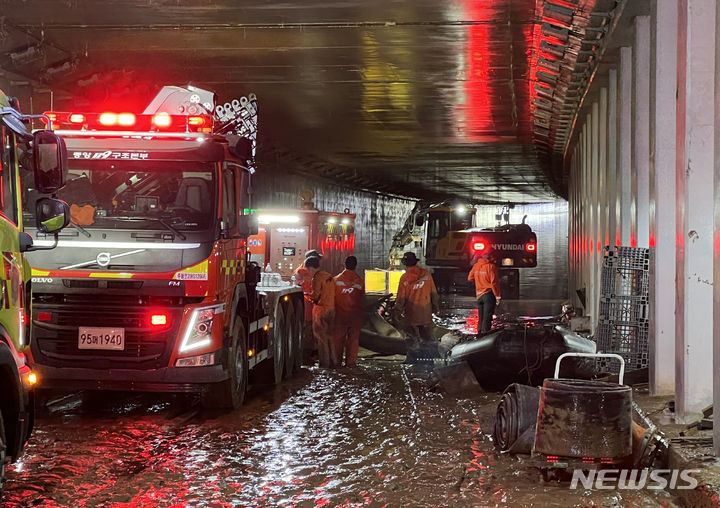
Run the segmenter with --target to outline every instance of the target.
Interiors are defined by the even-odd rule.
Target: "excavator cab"
[[[454,266],[460,261],[467,257],[466,246],[466,235],[463,231],[473,227],[476,209],[458,206],[456,207],[439,207],[429,209],[426,213],[426,223],[424,243],[424,254],[428,264],[441,266],[445,265]]]

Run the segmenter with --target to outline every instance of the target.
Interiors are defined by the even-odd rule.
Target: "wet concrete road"
[[[278,387],[255,387],[242,411],[217,413],[201,410],[194,397],[124,393],[75,393],[53,401],[41,416],[24,458],[11,469],[4,501],[6,506],[351,506],[676,506],[669,494],[646,491],[571,491],[568,483],[544,483],[538,471],[527,467],[522,460],[496,453],[490,437],[498,394],[475,393],[462,399],[429,390],[426,372],[394,361],[364,358],[358,368],[335,370],[303,369],[301,376]]]

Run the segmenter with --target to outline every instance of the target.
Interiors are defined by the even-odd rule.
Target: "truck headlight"
[[[211,343],[211,333],[213,320],[215,315],[224,313],[225,304],[217,304],[215,305],[198,308],[193,310],[185,330],[178,352],[183,353],[205,347]]]

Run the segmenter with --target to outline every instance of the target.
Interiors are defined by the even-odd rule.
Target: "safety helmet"
[[[413,266],[417,264],[418,260],[417,256],[412,252],[405,252],[402,257],[401,260],[402,264],[406,266]]]

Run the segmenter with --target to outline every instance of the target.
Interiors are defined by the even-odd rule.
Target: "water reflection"
[[[498,394],[479,393],[460,400],[426,389],[427,373],[396,362],[364,359],[359,368],[334,371],[305,369],[301,377],[275,389],[255,390],[243,411],[216,414],[199,410],[194,399],[188,397],[127,394],[108,394],[96,400],[77,394],[53,406],[41,417],[24,459],[10,472],[5,499],[7,506],[221,506],[318,505],[368,506],[395,505],[433,506],[517,504],[550,506],[631,504],[641,505],[670,499],[663,493],[574,492],[564,484],[541,483],[539,474],[514,458],[495,453],[490,437]]]

